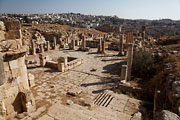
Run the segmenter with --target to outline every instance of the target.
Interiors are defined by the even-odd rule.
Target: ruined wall
[[[21,29],[20,22],[17,20],[9,20],[5,22],[6,30],[5,38],[8,39],[21,39],[22,38],[21,33]]]
[[[109,24],[105,24],[101,26],[100,26],[97,28],[95,29],[105,32],[111,32],[120,33],[121,31],[121,27],[119,26],[113,26]]]
[[[28,78],[27,73],[27,69],[25,63],[26,46],[22,46],[21,33],[22,32],[11,32],[14,31],[21,31],[19,22],[15,21],[7,21],[6,24],[5,28],[10,31],[5,32],[6,37],[4,41],[0,41],[0,69],[1,74],[0,75],[0,103],[0,117],[2,117],[6,119],[13,117],[18,113],[27,112],[32,111],[29,109],[33,107],[31,106],[34,106],[34,102],[32,94],[29,88]]]

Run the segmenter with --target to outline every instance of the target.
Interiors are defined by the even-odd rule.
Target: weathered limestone
[[[178,115],[167,110],[162,110],[158,117],[158,120],[179,120],[180,118]]]
[[[4,117],[6,116],[6,110],[7,112],[4,101],[1,101],[0,99],[0,119],[2,119],[1,116]],[[4,118],[4,120],[5,120],[5,119]]]
[[[6,39],[21,39],[22,38],[21,31],[21,26],[19,21],[17,20],[7,20],[5,23],[5,24],[7,31],[6,35]],[[22,43],[21,44],[22,46]]]
[[[46,64],[46,56],[42,55],[44,54],[39,54],[40,64],[41,67],[44,67]]]
[[[102,43],[100,38],[99,40],[98,51],[96,52],[101,53]]]
[[[128,44],[127,53],[128,51],[127,56],[127,81],[130,81],[131,79],[131,71],[132,67],[133,53],[133,44],[129,43],[131,44]]]
[[[51,68],[56,69],[61,72],[64,72],[69,70],[81,64],[82,64],[82,60],[80,59],[79,59],[72,57],[60,57],[56,59],[56,61],[51,60],[47,60],[46,64],[46,68],[47,67]]]
[[[65,67],[64,63],[58,63],[58,71],[63,72],[65,72]]]
[[[36,41],[32,40],[32,55],[36,55],[36,51],[35,42]]]
[[[46,41],[46,46],[48,52],[50,50],[50,46],[49,41]]]
[[[142,32],[141,30],[142,33],[141,34],[143,42],[145,39],[145,26],[142,26]]]
[[[76,40],[75,43],[76,46],[79,46],[80,42],[79,44],[79,40]]]
[[[32,94],[29,90],[23,90],[23,92],[20,92],[22,107],[23,107],[23,111],[30,113],[34,111],[36,109],[35,104],[35,100]]]
[[[34,82],[35,79],[34,74],[33,76],[30,72],[28,75],[29,85],[31,87],[35,86],[35,80]]]
[[[8,31],[8,35],[5,41],[9,44],[13,43],[15,45],[13,49],[9,49],[8,51],[3,51],[3,52],[2,56],[0,53],[0,93],[0,119],[10,119],[14,117],[17,113],[28,112],[33,111],[35,108],[35,104],[33,104],[33,97],[32,95],[29,86],[26,64],[25,65],[26,46],[22,46],[21,33],[20,26],[19,22],[11,20],[5,23]],[[21,93],[25,93],[24,94],[24,96],[21,96]],[[27,91],[29,93],[27,94],[23,91]],[[10,38],[15,38],[10,40],[9,41]],[[31,94],[30,96],[28,94],[30,94]]]
[[[84,35],[82,38],[82,49],[85,50],[86,46],[86,41]]]
[[[102,52],[101,53],[105,54],[105,41],[103,39],[102,44]]]
[[[67,66],[68,60],[68,58],[66,57],[61,57],[59,58],[58,59],[58,63],[64,63],[64,66]]]
[[[1,20],[0,22],[0,41],[5,40],[5,27],[3,22]]]
[[[145,28],[146,30],[145,26],[142,26],[142,32],[141,30],[142,34],[141,32],[142,40],[141,42],[143,43],[141,43],[142,45],[143,50],[145,50],[145,44],[144,46],[145,42],[144,44],[145,40]]]
[[[53,37],[53,49],[56,50],[57,49],[56,42],[56,37]]]
[[[120,81],[127,81],[127,65],[122,65],[121,70],[121,74]]]
[[[119,51],[118,55],[121,56],[123,55],[123,47],[124,35],[121,35],[121,37],[119,41]]]
[[[71,43],[72,50],[75,50],[75,40],[72,40]]]
[[[126,39],[126,43],[133,43],[133,33],[132,32],[128,32],[127,35]]]
[[[40,44],[40,53],[44,53],[44,48],[43,44]]]
[[[5,79],[4,69],[3,58],[2,54],[0,52],[0,85],[2,85],[6,82]]]

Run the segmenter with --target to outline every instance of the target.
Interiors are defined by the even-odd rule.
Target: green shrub
[[[132,74],[133,76],[143,78],[152,77],[153,74],[154,76],[155,70],[155,66],[153,57],[151,53],[146,51],[135,51],[133,55],[132,71]]]

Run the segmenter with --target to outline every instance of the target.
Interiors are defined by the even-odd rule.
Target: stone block
[[[18,64],[20,68],[21,67],[25,65],[25,58],[24,57],[20,57],[18,60]]]
[[[0,41],[5,40],[5,32],[4,31],[0,31]]]
[[[6,108],[4,102],[5,101],[0,101],[0,116],[1,116],[5,117],[6,113]]]
[[[7,33],[6,31],[5,38],[6,39],[8,40],[9,39],[21,39],[21,31],[19,30],[9,30]]]
[[[4,66],[4,71],[9,71],[10,70],[9,67],[9,63],[7,62],[3,62]]]
[[[16,60],[9,61],[9,65],[11,70],[19,68],[18,62],[17,58]]]
[[[0,85],[3,85],[5,82],[5,75],[4,70],[3,57],[0,52]]]
[[[17,20],[9,20],[5,22],[6,29],[9,30],[20,30],[21,29],[20,22]]]
[[[58,66],[58,71],[63,72],[65,71],[65,68],[64,63],[59,63]]]
[[[35,86],[35,80],[34,82],[35,79],[34,74],[33,76],[30,72],[28,75],[29,85],[31,87]]]
[[[3,22],[1,20],[0,23],[0,31],[4,31],[5,30],[5,26]]]
[[[24,87],[27,89],[29,89],[29,85],[28,81],[27,70],[26,66],[23,66],[21,70],[21,74]]]

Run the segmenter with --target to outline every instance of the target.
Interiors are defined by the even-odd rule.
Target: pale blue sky
[[[180,20],[180,0],[0,0],[0,13],[53,13],[66,13],[70,12],[86,14],[99,15],[109,15],[111,16],[116,15],[121,18],[140,19],[164,19],[168,18],[176,20]]]

